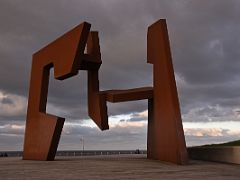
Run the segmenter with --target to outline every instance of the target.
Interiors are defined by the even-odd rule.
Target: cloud
[[[2,126],[0,126],[0,134],[2,135],[17,136],[23,136],[24,130],[25,130],[25,126],[24,125],[14,124],[6,124]]]
[[[81,140],[83,137],[85,145],[85,149],[92,150],[111,150],[142,149],[146,149],[147,139],[147,121],[134,122],[125,120],[110,124],[110,129],[105,131],[100,131],[95,124],[90,126],[83,123],[84,122],[73,120],[75,121],[67,121],[64,126],[60,141],[58,150],[67,150],[71,149],[80,150],[82,149],[82,142]],[[190,122],[184,123],[184,130],[185,134],[186,142],[188,146],[227,142],[228,141],[237,140],[240,135],[239,122],[234,121],[219,122],[199,123]],[[11,123],[3,125],[0,125],[0,135],[1,143],[0,150],[21,150],[22,148],[24,129],[25,128],[24,123],[18,123]],[[16,140],[20,140],[17,143]]]
[[[224,128],[220,128],[214,127],[216,128],[184,128],[186,142],[187,146],[196,146],[201,145],[212,144],[223,143],[236,140],[239,140],[240,132],[240,130],[233,130]]]
[[[15,117],[24,116],[26,113],[26,107],[27,101],[26,97],[21,96],[13,94],[3,93],[5,92],[0,91],[0,118],[2,119],[6,117],[11,117],[11,118]]]
[[[64,126],[62,138],[59,145],[59,149],[81,149],[82,144],[79,139],[84,138],[85,148],[89,150],[99,149],[104,150],[114,150],[118,149],[122,150],[131,149],[146,149],[146,123],[128,122],[120,122],[119,124],[110,126],[110,129],[102,132],[96,127],[91,127],[79,125],[73,124],[75,125],[67,124]]]
[[[238,49],[238,22],[238,12],[236,8],[239,3],[235,1],[219,1],[218,4],[210,2],[206,3],[201,3],[190,1],[151,1],[151,3],[143,1],[133,1],[126,6],[126,1],[113,2],[93,0],[86,2],[72,0],[68,1],[63,0],[59,2],[33,1],[20,1],[16,2],[2,0],[1,5],[1,17],[4,25],[0,32],[1,43],[0,48],[2,58],[0,73],[3,73],[0,77],[1,87],[10,93],[27,96],[32,54],[39,49],[80,22],[86,20],[93,24],[93,29],[99,30],[103,64],[100,70],[100,81],[101,89],[124,88],[138,87],[152,84],[152,65],[146,64],[146,34],[147,26],[160,18],[167,18],[174,62],[182,109],[183,113],[205,101],[211,105],[232,106],[237,104],[239,95],[238,90],[238,69],[239,64],[237,60],[239,56]],[[49,94],[49,101],[57,108],[66,110],[67,118],[76,119],[80,117],[86,118],[86,74],[81,72],[78,77],[63,81],[54,80],[51,75]],[[111,115],[122,113],[140,112],[146,109],[145,102],[134,102],[126,108],[124,104],[110,110]],[[182,85],[178,77],[182,78],[186,82]],[[225,16],[221,15],[224,6]],[[41,7],[45,10],[39,11]],[[68,14],[66,17],[61,14]],[[204,13],[200,10],[204,8]],[[227,60],[231,58],[231,63]]]
[[[192,128],[190,129],[185,129],[185,135],[195,136],[199,137],[206,136],[214,136],[212,137],[219,136],[223,136],[226,130],[219,128],[207,128],[203,129],[197,128]]]
[[[126,121],[132,122],[147,121],[148,119],[148,110],[146,110],[144,111],[130,114],[130,118]]]
[[[192,107],[188,112],[182,115],[182,117],[183,121],[188,122],[210,122],[228,121],[239,121],[240,119],[239,113],[238,112],[238,108],[233,108],[225,107],[218,105],[219,104],[213,106],[211,105],[206,104],[201,106],[200,105],[196,107]]]

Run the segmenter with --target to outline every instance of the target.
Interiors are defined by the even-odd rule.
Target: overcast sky
[[[103,63],[100,70],[100,86],[102,90],[111,89],[125,89],[152,85],[152,65],[146,63],[146,41],[147,27],[161,18],[167,18],[173,60],[186,139],[188,145],[223,142],[240,138],[240,29],[240,0],[203,0],[199,1],[193,0],[90,0],[0,0],[0,150],[22,150],[25,123],[32,54],[40,49],[67,31],[84,21],[92,24],[92,30],[99,30],[101,52]],[[101,132],[87,116],[86,72],[81,72],[76,76],[63,81],[54,80],[51,71],[47,111],[52,114],[67,118],[65,124],[58,149],[78,149],[82,147],[80,139],[85,138],[85,149],[146,149],[147,111],[147,101],[137,101],[129,103],[112,104],[108,102],[110,119],[110,130]]]

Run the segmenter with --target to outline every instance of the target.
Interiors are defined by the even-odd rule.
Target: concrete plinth
[[[226,147],[228,146],[224,147],[220,146],[222,147],[194,147],[188,148],[188,152],[191,159],[202,160],[219,162],[232,163],[236,164],[240,164],[240,147],[232,146]]]

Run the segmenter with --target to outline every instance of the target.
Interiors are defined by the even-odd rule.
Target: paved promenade
[[[68,180],[83,179],[83,180],[90,179],[94,180],[103,179],[109,180],[112,179],[160,179],[164,180],[173,179],[184,179],[225,180],[240,180],[240,165],[226,164],[198,161],[190,161],[190,165],[180,166],[146,159],[146,155],[106,155],[104,156],[94,156],[72,157],[57,157],[55,161],[24,161],[19,158],[14,157],[0,158],[0,180],[7,180],[13,179],[22,180],[60,180],[64,179]]]

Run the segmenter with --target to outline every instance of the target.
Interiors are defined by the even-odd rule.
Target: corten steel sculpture
[[[183,129],[176,85],[175,81],[171,55],[167,27],[165,20],[160,20],[155,23],[148,28],[147,43],[147,62],[153,64],[153,98],[149,100],[149,105],[148,112],[149,110],[148,121],[148,157],[155,159],[172,162],[178,164],[186,164],[188,159]]]
[[[49,72],[50,68],[54,66],[55,78],[62,80],[77,74],[78,70],[88,70],[88,107],[89,115],[102,131],[108,129],[107,101],[112,103],[137,100],[148,99],[148,121],[147,158],[162,160],[178,164],[186,164],[188,160],[177,93],[171,56],[167,28],[165,20],[159,20],[148,28],[147,43],[147,62],[153,64],[153,87],[146,87],[124,90],[117,90],[99,91],[98,71],[101,64],[101,56],[98,35],[97,31],[89,33],[90,25],[86,23],[81,24],[38,52],[33,56],[33,60],[29,99],[28,111],[25,138],[23,159],[49,160],[53,160],[55,155],[64,121],[65,119],[46,114],[46,107]],[[85,45],[87,45],[87,54],[84,54]]]
[[[42,160],[52,160],[54,159],[64,122],[64,118],[54,116],[46,113],[46,107],[50,68],[54,67],[54,75],[56,79],[62,80],[78,74],[78,70],[95,70],[99,68],[101,64],[100,60],[94,57],[90,54],[84,54],[84,51],[87,41],[89,45],[94,44],[91,41],[97,42],[97,32],[92,32],[89,34],[90,26],[91,25],[85,22],[76,27],[33,55],[32,66],[29,95],[27,117],[25,135],[23,159]],[[95,121],[96,123],[102,130],[108,128],[101,125],[102,122]]]

